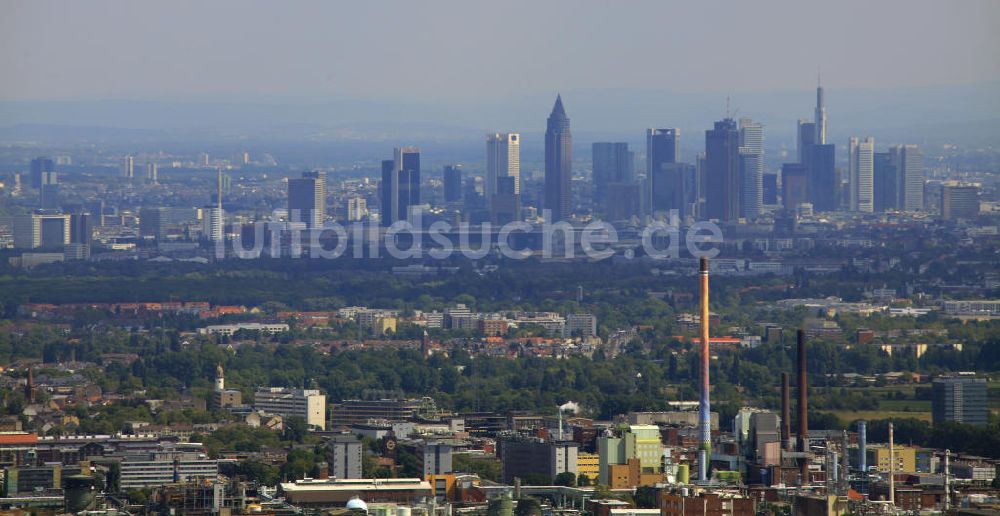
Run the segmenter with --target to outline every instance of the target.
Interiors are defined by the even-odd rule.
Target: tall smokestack
[[[701,392],[699,410],[699,428],[700,432],[699,461],[699,480],[707,483],[709,476],[709,465],[711,449],[710,409],[709,352],[709,327],[710,323],[709,302],[709,269],[707,257],[700,257],[700,264],[701,318]]]
[[[786,372],[781,372],[781,416],[782,420],[781,429],[781,435],[782,449],[786,451],[790,451],[790,427],[791,419],[790,410],[790,387],[789,374]]]
[[[944,491],[943,509],[946,514],[950,507],[950,449],[946,449],[944,455],[943,475]]]
[[[797,332],[798,368],[798,385],[799,389],[798,410],[798,421],[799,425],[798,440],[798,451],[804,453],[809,451],[808,440],[807,402],[808,384],[806,368],[806,352],[804,331],[800,329]],[[808,471],[808,460],[803,456],[800,460],[800,467],[803,484],[809,484]]]
[[[889,452],[889,498],[890,504],[894,505],[895,501],[895,487],[894,483],[895,465],[894,440],[894,432],[893,423],[889,421],[888,428]]]
[[[867,477],[867,467],[866,444],[867,438],[866,421],[862,420],[858,422],[858,429],[859,459],[858,464],[862,474],[862,478]]]

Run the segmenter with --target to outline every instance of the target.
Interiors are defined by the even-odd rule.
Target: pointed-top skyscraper
[[[826,114],[824,103],[824,90],[818,77],[816,96],[815,119],[815,144],[820,145],[826,144],[827,125]]]
[[[544,208],[550,210],[552,221],[564,220],[570,216],[572,196],[571,192],[572,136],[570,130],[570,121],[566,114],[560,95],[558,95],[552,110],[548,118],[545,139],[545,201]]]

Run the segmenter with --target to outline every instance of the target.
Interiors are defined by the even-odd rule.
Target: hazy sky
[[[129,99],[306,101],[345,98],[440,101],[454,98],[463,100],[581,89],[661,89],[679,91],[728,91],[801,90],[813,87],[820,66],[824,83],[832,88],[891,88],[905,86],[963,84],[1000,80],[1000,3],[996,1],[850,1],[616,2],[510,1],[401,2],[113,1],[76,2],[32,0],[0,2],[0,100]]]

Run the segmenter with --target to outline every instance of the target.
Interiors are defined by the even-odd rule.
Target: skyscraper
[[[222,201],[223,195],[223,176],[221,168],[217,168],[217,179],[216,204],[205,208],[203,229],[207,239],[214,242],[218,242],[223,240],[225,235],[224,224],[224,214]]]
[[[304,222],[308,228],[317,228],[322,226],[325,219],[325,202],[326,194],[325,190],[326,180],[325,172],[319,171],[303,172],[301,178],[288,179],[288,212],[289,220],[293,222]]]
[[[134,158],[131,154],[124,157],[123,166],[123,177],[130,179],[134,179]]]
[[[566,114],[562,101],[558,94],[552,110],[547,120],[547,127],[545,137],[545,177],[544,208],[551,211],[551,221],[566,220],[571,214],[572,193],[571,188],[572,164],[572,137],[570,129],[570,121]]]
[[[895,164],[893,163],[891,153],[887,152],[878,152],[873,154],[873,178],[874,200],[874,211],[879,212],[884,212],[896,209],[898,196],[897,191],[897,170]]]
[[[420,151],[418,147],[409,146],[394,149],[394,168],[396,176],[396,208],[397,220],[409,220],[410,208],[421,204],[420,179]]]
[[[32,160],[30,164],[30,184],[32,188],[41,189],[42,184],[49,184],[51,181],[51,174],[55,174],[54,169],[54,163],[51,159],[43,157],[39,157]]]
[[[849,139],[849,182],[850,200],[849,207],[850,211],[871,213],[874,209],[874,197],[873,193],[874,173],[873,166],[874,138],[868,137],[861,142],[856,136]]]
[[[630,184],[635,182],[634,155],[629,149],[627,143],[621,142],[610,143],[606,142],[597,142],[592,144],[592,162],[595,208],[606,211],[607,192],[609,185],[615,183]]]
[[[896,145],[890,151],[892,161],[896,168],[897,176],[897,206],[903,211],[919,211],[924,209],[924,168],[922,154],[918,145]]]
[[[347,220],[353,222],[362,220],[368,215],[367,202],[363,196],[353,196],[348,198],[347,203]]]
[[[147,165],[146,174],[146,178],[148,181],[156,183],[158,180],[158,167],[157,163],[153,162],[149,162]]]
[[[807,156],[805,161],[807,177],[807,196],[808,200],[818,212],[833,211],[837,209],[839,201],[839,184],[836,166],[836,146],[832,144],[810,144],[807,149]]]
[[[159,241],[164,239],[167,233],[168,217],[168,208],[162,207],[153,207],[151,208],[141,208],[139,215],[139,226],[140,236],[147,237],[152,237]]]
[[[741,216],[749,219],[753,219],[761,214],[763,202],[763,171],[764,167],[763,148],[763,125],[748,118],[744,118],[739,120],[740,136],[739,159],[741,182]]]
[[[71,216],[67,214],[43,214],[36,213],[14,217],[13,224],[14,247],[23,249],[44,248],[55,250],[60,249],[67,244],[71,243]]]
[[[770,206],[777,205],[778,201],[778,189],[777,174],[768,173],[763,175],[762,190],[763,204]]]
[[[462,199],[462,170],[461,165],[445,165],[443,172],[444,199],[447,204],[455,205],[461,203]]]
[[[816,93],[815,122],[815,135],[814,143],[818,145],[826,144],[827,128],[827,123],[826,110],[824,104],[824,91],[821,85],[818,82]]]
[[[487,164],[485,188],[485,195],[488,203],[492,206],[492,197],[498,193],[497,185],[500,178],[509,177],[513,178],[515,194],[520,194],[520,144],[519,133],[493,133],[486,136],[487,152]]]
[[[643,209],[652,212],[657,209],[653,204],[654,190],[653,179],[656,172],[661,170],[663,165],[677,163],[679,156],[679,149],[680,129],[674,128],[648,128],[646,132],[646,167],[645,198],[643,204]],[[662,194],[662,189],[657,193]]]
[[[95,219],[94,215],[87,213],[79,213],[71,215],[70,224],[71,228],[70,243],[88,247],[85,253],[89,253],[89,247],[92,241]]]
[[[647,174],[654,170],[658,169],[661,164],[666,163],[676,163],[679,159],[679,147],[680,129],[674,128],[667,128],[655,129],[651,128],[646,130]]]
[[[729,221],[738,219],[741,213],[739,165],[739,131],[736,123],[731,117],[715,122],[713,129],[706,131],[706,147],[705,170],[707,213],[708,218]]]
[[[59,191],[60,185],[56,182],[52,182],[48,183],[43,183],[40,188],[40,194],[39,198],[40,202],[40,207],[47,210],[58,209],[60,206],[60,200]],[[56,174],[54,172],[47,174],[54,180]]]
[[[816,143],[816,125],[806,119],[799,119],[797,125],[797,148],[798,162],[804,164],[808,164],[810,147]]]
[[[379,184],[380,216],[380,222],[382,226],[389,227],[394,221],[395,207],[395,165],[394,160],[383,160],[381,163],[381,180]]]
[[[796,163],[787,163],[782,165],[782,205],[785,210],[790,213],[795,211],[797,206],[802,203],[807,202],[807,170],[804,165]]]
[[[649,182],[651,197],[650,205],[652,214],[674,210],[678,210],[678,216],[682,218],[692,214],[696,185],[694,184],[696,179],[694,166],[686,163],[662,163],[658,169],[653,171]]]
[[[394,149],[394,157],[392,161],[386,160],[382,162],[382,181],[379,186],[381,210],[381,221],[383,226],[389,226],[395,222],[409,219],[411,208],[420,204],[420,151],[418,147],[407,146]]]

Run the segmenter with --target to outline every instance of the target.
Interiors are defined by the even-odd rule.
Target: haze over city
[[[1000,513],[1000,33],[1000,3],[994,1],[526,2],[0,1],[0,514],[260,516],[980,516]]]

